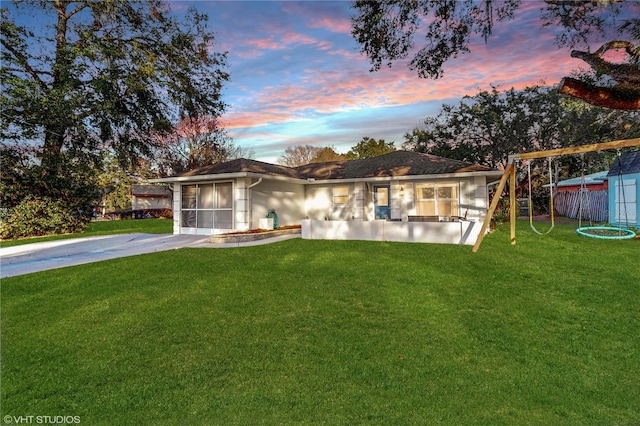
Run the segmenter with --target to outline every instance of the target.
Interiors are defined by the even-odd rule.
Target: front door
[[[374,205],[375,219],[391,219],[390,200],[390,185],[381,185],[379,186],[374,186]]]

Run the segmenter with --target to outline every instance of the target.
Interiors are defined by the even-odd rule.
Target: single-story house
[[[313,239],[350,239],[455,243],[460,244],[474,244],[488,209],[488,186],[498,181],[503,172],[474,164],[416,152],[397,151],[377,157],[356,160],[308,164],[295,168],[247,159],[238,159],[192,170],[175,176],[151,180],[157,183],[169,183],[173,190],[174,233],[207,235],[243,231],[259,228],[266,215],[277,216],[279,226],[302,225],[302,237]]]
[[[165,185],[145,185],[135,184],[131,186],[131,196],[132,210],[166,209],[172,209],[171,196],[171,190]]]
[[[609,223],[618,226],[640,227],[640,216],[637,214],[640,209],[640,151],[626,153],[617,157],[607,175],[609,183]]]

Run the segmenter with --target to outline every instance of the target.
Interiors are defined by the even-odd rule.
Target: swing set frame
[[[536,159],[591,152],[640,146],[640,138],[628,139],[562,148],[510,155],[508,159],[508,163],[500,180],[477,239],[472,251],[477,252],[483,240],[496,209],[507,181],[509,181],[510,231],[511,246],[516,244],[516,221],[517,217],[516,200],[516,170],[515,161]]]

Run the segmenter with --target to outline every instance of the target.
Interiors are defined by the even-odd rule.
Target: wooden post
[[[516,227],[517,213],[519,209],[519,206],[516,199],[516,170],[515,166],[512,166],[510,174],[510,183],[509,181],[510,189],[510,220],[511,242],[512,246],[516,244]]]
[[[474,253],[477,252],[486,232],[501,196],[501,194],[504,189],[506,182],[514,168],[513,164],[509,164],[505,170],[496,190],[496,192],[492,200],[484,222],[481,228],[479,233],[478,238],[472,250]]]
[[[525,153],[514,155],[515,159],[521,160],[551,157],[573,154],[606,150],[613,149],[619,149],[629,147],[640,146],[640,138],[634,138],[632,139],[622,140],[576,146],[571,147]]]

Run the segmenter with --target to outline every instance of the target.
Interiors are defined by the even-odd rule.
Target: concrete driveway
[[[123,257],[187,247],[213,247],[207,241],[208,237],[204,236],[156,234],[139,234],[130,234],[76,238],[46,242],[21,245],[12,247],[0,248],[0,278],[15,276],[35,272]]]

